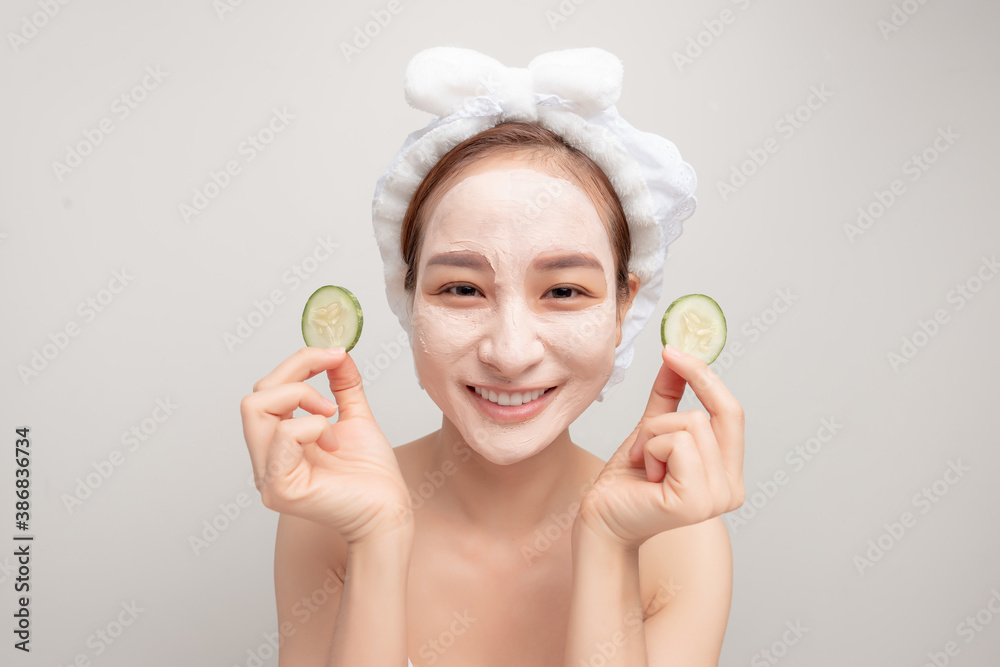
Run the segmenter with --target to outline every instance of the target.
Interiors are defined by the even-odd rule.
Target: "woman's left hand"
[[[668,346],[662,352],[663,364],[655,380],[644,414],[636,428],[611,458],[584,497],[577,520],[601,537],[611,540],[625,548],[636,549],[649,538],[666,530],[696,524],[736,509],[743,504],[745,497],[742,467],[744,451],[744,415],[742,407],[715,373],[701,360]],[[708,412],[700,410],[676,411],[686,384],[690,385]]]

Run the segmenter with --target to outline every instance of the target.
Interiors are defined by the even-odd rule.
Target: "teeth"
[[[476,393],[490,401],[505,406],[518,406],[536,399],[546,390],[539,389],[529,392],[518,392],[510,393],[502,392],[498,394],[494,391],[488,390],[478,387],[474,387]]]

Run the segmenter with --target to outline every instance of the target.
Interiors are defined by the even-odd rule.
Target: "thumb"
[[[642,418],[645,419],[672,412],[676,412],[679,403],[683,395],[686,384],[686,380],[670,367],[668,359],[674,359],[669,356],[676,348],[670,345],[666,345],[661,352],[662,365],[655,380]]]
[[[374,417],[371,411],[364,392],[362,377],[355,363],[348,353],[341,348],[336,348],[337,352],[342,358],[340,362],[327,370],[330,388],[337,404],[340,415],[339,420],[358,418],[362,418],[374,421]]]

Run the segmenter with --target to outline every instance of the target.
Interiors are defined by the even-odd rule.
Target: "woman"
[[[437,159],[407,201],[397,238],[402,291],[393,291],[396,268],[387,265],[387,292],[409,333],[419,382],[443,413],[441,429],[393,449],[368,407],[357,366],[343,349],[302,348],[258,382],[241,404],[245,435],[264,504],[281,513],[276,541],[275,576],[282,666],[323,665],[422,666],[717,665],[731,600],[732,564],[728,533],[720,515],[742,505],[743,412],[740,405],[705,363],[668,345],[641,420],[607,464],[572,442],[568,427],[623,372],[623,330],[639,293],[650,288],[635,271],[634,223],[609,177],[596,162],[550,129],[500,113]],[[326,370],[336,404],[325,399],[304,380]],[[687,383],[708,411],[675,411]],[[499,99],[516,97],[508,84]],[[407,79],[418,79],[414,58]],[[292,418],[297,407],[312,414]]]

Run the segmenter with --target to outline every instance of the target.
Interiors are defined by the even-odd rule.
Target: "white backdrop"
[[[266,638],[276,630],[272,575],[275,515],[259,502],[241,430],[238,402],[256,381],[301,345],[299,320],[305,297],[323,283],[349,285],[365,308],[364,334],[352,354],[366,376],[366,392],[389,440],[400,445],[439,427],[442,414],[417,385],[406,339],[388,307],[369,211],[375,183],[407,135],[430,118],[404,104],[401,83],[406,61],[420,49],[439,44],[471,47],[519,68],[542,50],[597,45],[621,57],[626,71],[619,111],[636,127],[669,137],[699,174],[699,208],[670,250],[661,309],[679,295],[700,291],[718,299],[730,322],[727,352],[714,366],[747,412],[747,505],[727,517],[736,555],[734,600],[721,665],[993,665],[1000,657],[1000,540],[996,526],[998,315],[996,184],[1000,5],[984,0],[609,2],[605,0],[487,3],[397,0],[341,3],[205,0],[161,3],[10,0],[0,9],[2,93],[0,108],[0,287],[4,299],[2,405],[0,606],[9,629],[18,601],[14,535],[31,534],[31,654],[18,652],[7,629],[0,663],[22,665],[277,665]],[[637,361],[606,403],[595,403],[571,428],[575,440],[606,458],[633,428],[659,366],[659,333],[651,323],[637,341]],[[27,532],[14,527],[16,427],[30,426],[30,522]]]

